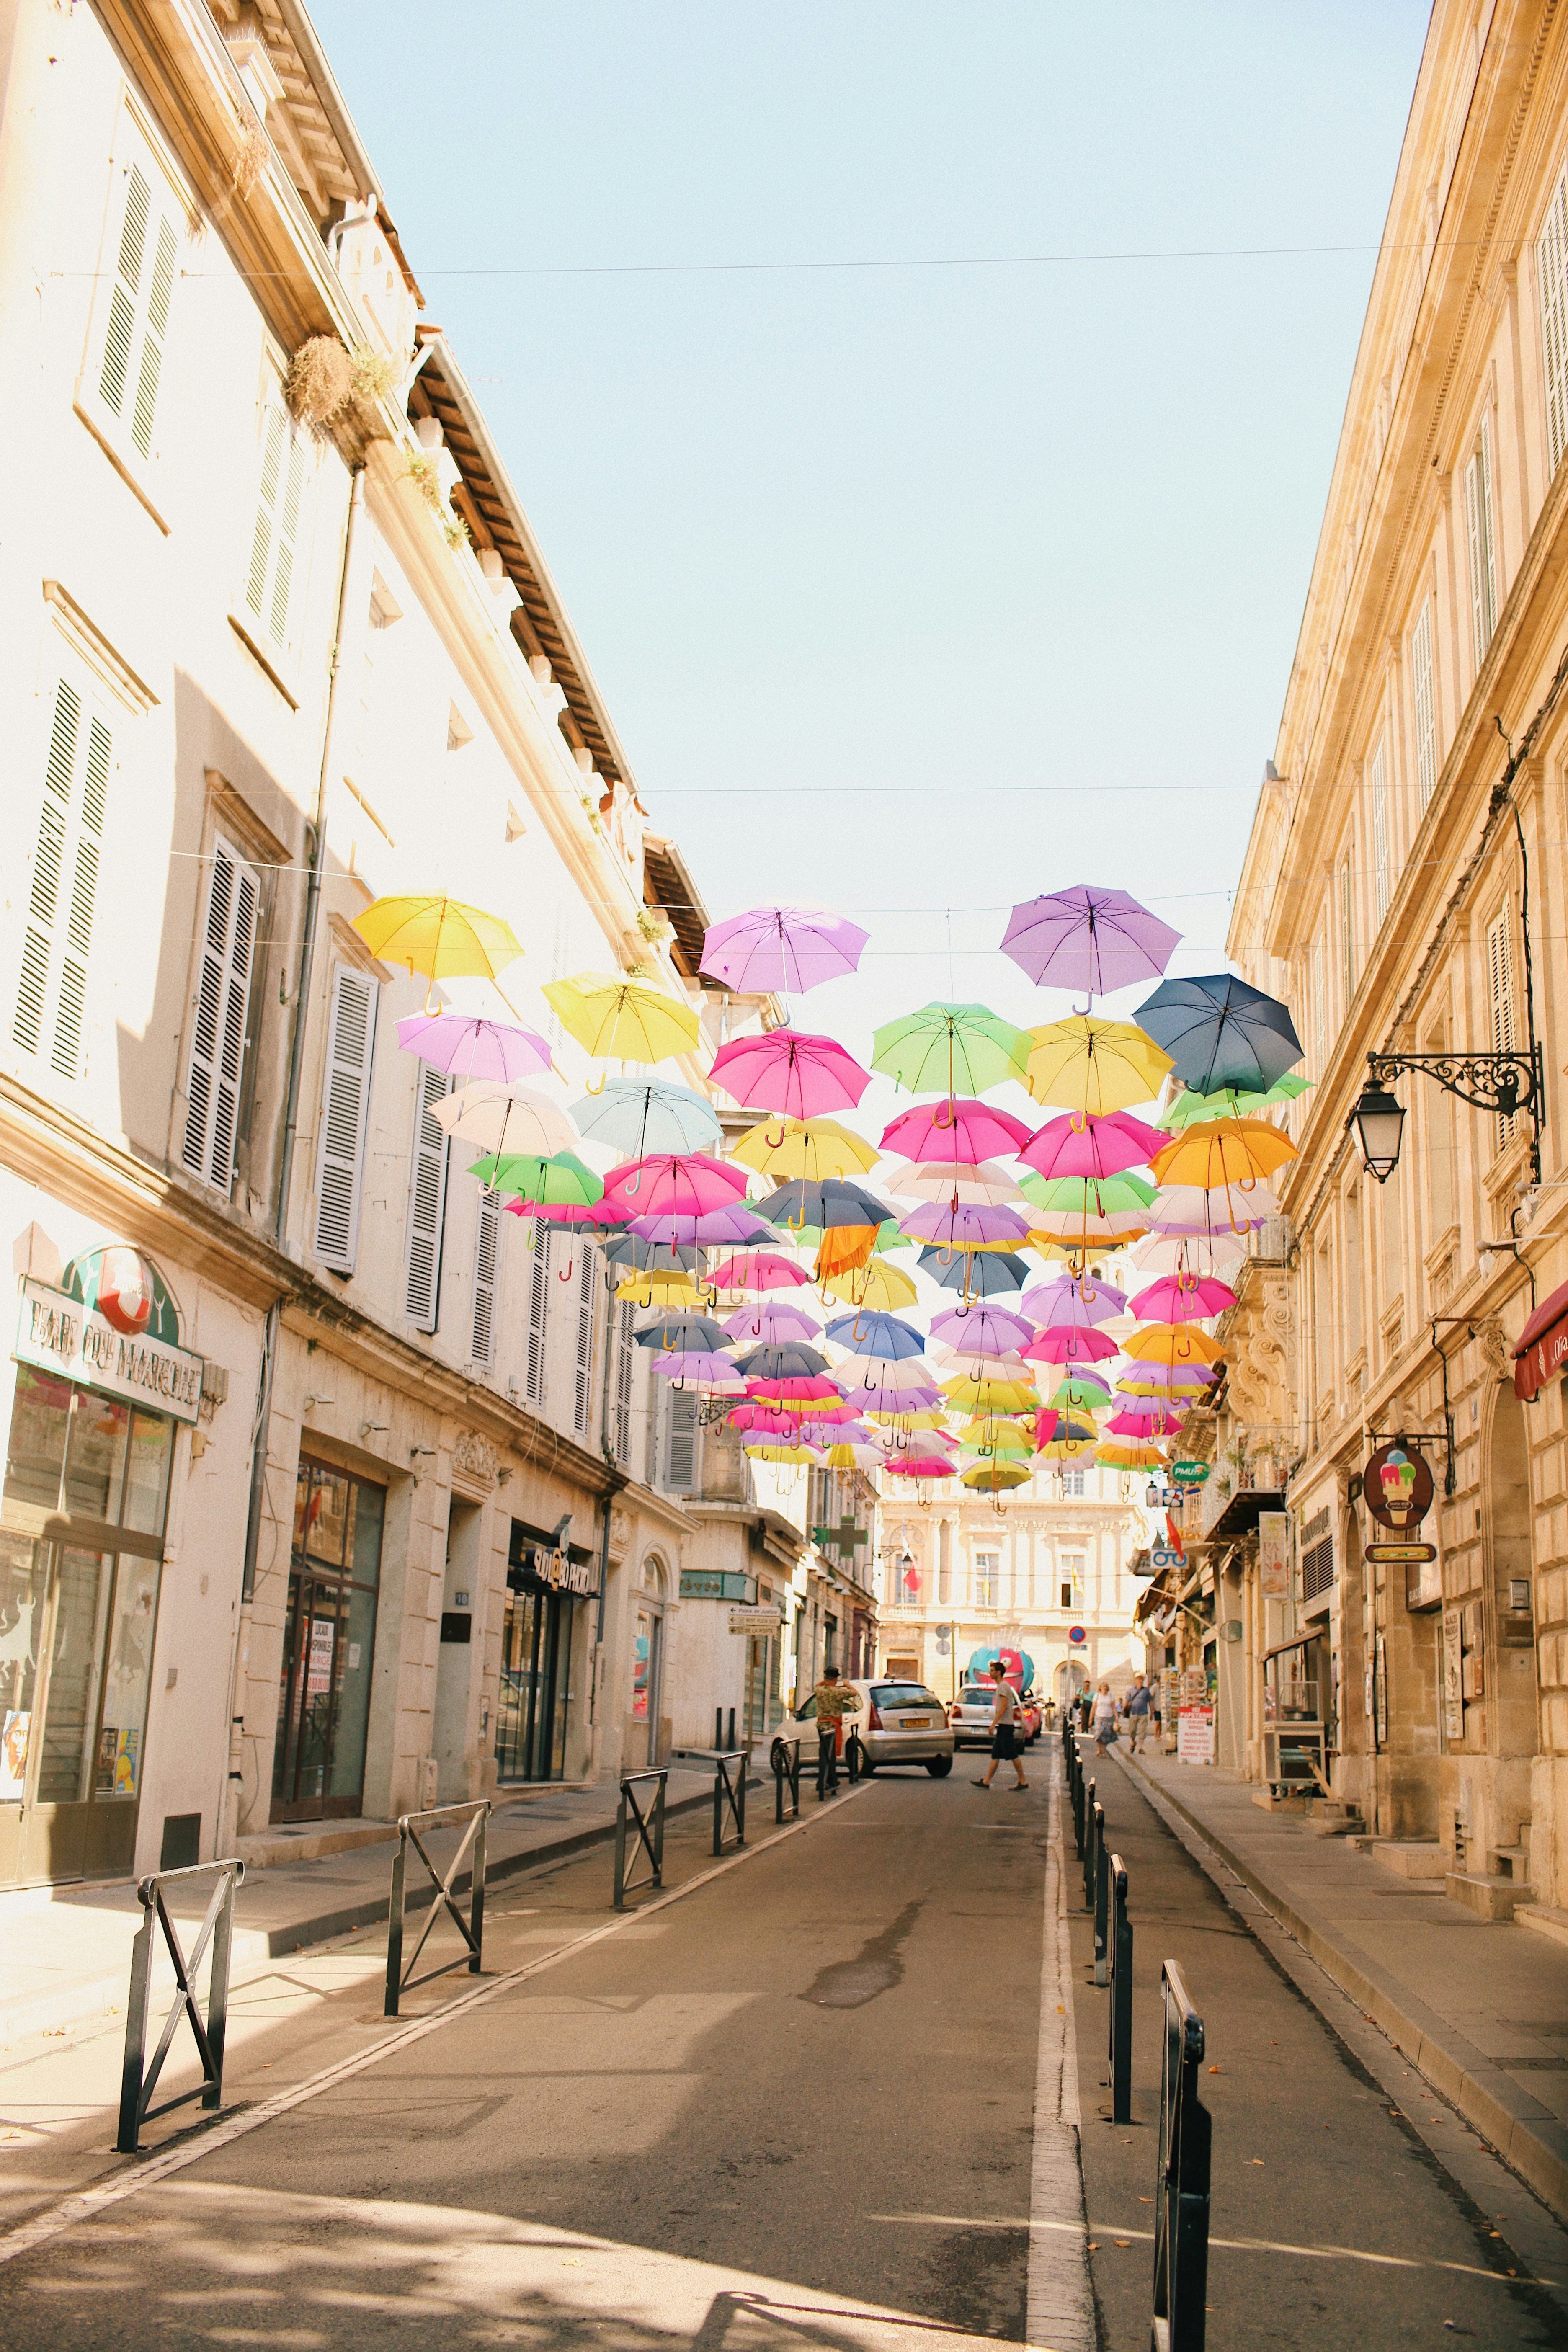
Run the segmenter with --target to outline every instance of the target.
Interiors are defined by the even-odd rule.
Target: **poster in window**
[[[1183,1704],[1178,1710],[1177,1726],[1177,1752],[1179,1759],[1184,1762],[1212,1764],[1215,1758],[1215,1711],[1213,1706]]]
[[[114,1793],[117,1797],[134,1798],[137,1792],[140,1739],[140,1727],[127,1727],[121,1730],[115,1761]]]
[[[1283,1601],[1289,1598],[1289,1516],[1284,1513],[1259,1513],[1258,1519],[1259,1593],[1264,1600]]]
[[[114,1791],[119,1734],[117,1726],[105,1723],[100,1730],[93,1792],[99,1795],[112,1795]]]
[[[306,1693],[309,1697],[326,1696],[331,1688],[336,1621],[329,1617],[316,1617],[311,1620],[307,1670]]]
[[[20,1801],[25,1793],[26,1770],[30,1732],[31,1710],[7,1709],[0,1728],[0,1801]]]

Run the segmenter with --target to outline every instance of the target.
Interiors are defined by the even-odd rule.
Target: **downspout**
[[[605,1630],[612,1514],[615,1498],[631,1481],[616,1461],[610,1443],[609,1409],[614,1330],[615,1279],[613,1270],[606,1269],[606,1287],[609,1297],[606,1318],[604,1374],[601,1406],[601,1447],[605,1460],[608,1482],[603,1496],[603,1519],[600,1573],[596,1600],[595,1644],[593,1719],[596,1717]]]

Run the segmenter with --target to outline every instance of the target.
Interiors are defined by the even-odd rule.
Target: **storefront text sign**
[[[1215,1709],[1211,1706],[1183,1704],[1177,1711],[1177,1752],[1180,1761],[1212,1764],[1215,1753]]]
[[[1289,1598],[1289,1516],[1284,1513],[1260,1513],[1258,1517],[1259,1570],[1259,1593],[1264,1600],[1284,1601]]]
[[[598,1589],[596,1572],[592,1560],[574,1560],[566,1549],[550,1549],[540,1547],[524,1549],[521,1563],[541,1581],[552,1589],[585,1596],[595,1594]]]
[[[198,1419],[204,1360],[160,1339],[118,1332],[104,1316],[84,1307],[79,1299],[29,1279],[23,1281],[16,1355],[17,1360],[53,1372],[66,1380],[143,1404],[193,1425]]]

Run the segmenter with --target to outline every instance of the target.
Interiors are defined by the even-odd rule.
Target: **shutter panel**
[[[436,1107],[450,1091],[449,1076],[422,1061],[417,1066],[408,1230],[405,1255],[405,1317],[423,1331],[434,1331],[437,1325],[449,1140],[436,1116]]]
[[[215,841],[187,1079],[187,1110],[181,1156],[184,1166],[228,1196],[234,1184],[234,1150],[247,1034],[247,1015],[259,893],[258,878],[229,844],[220,837]]]
[[[668,1390],[666,1487],[673,1493],[690,1493],[694,1487],[697,1440],[697,1395],[694,1389],[666,1382]]]
[[[291,595],[308,453],[303,437],[295,432],[282,406],[269,400],[263,409],[257,509],[244,590],[244,604],[268,640],[279,650],[287,650],[290,636]]]
[[[634,1308],[630,1301],[621,1301],[617,1327],[617,1349],[616,1373],[614,1452],[623,1465],[628,1463],[631,1455],[635,1360],[636,1357]]]
[[[1371,765],[1374,874],[1377,925],[1381,925],[1386,916],[1391,894],[1390,855],[1384,745],[1380,741]]]
[[[478,1206],[472,1301],[471,1358],[476,1364],[489,1367],[493,1360],[499,1273],[501,1204],[499,1193],[488,1188],[480,1192]]]
[[[596,1254],[592,1244],[580,1241],[576,1296],[576,1336],[574,1401],[574,1434],[587,1436],[592,1421],[592,1369],[595,1297],[597,1273]]]
[[[1481,543],[1483,562],[1482,579],[1485,604],[1486,640],[1488,646],[1494,633],[1499,604],[1496,549],[1490,417],[1484,413],[1480,423],[1479,483]]]
[[[1420,804],[1423,812],[1429,803],[1436,784],[1436,757],[1431,615],[1430,603],[1424,604],[1410,640],[1416,759]]]
[[[268,404],[264,412],[260,476],[251,553],[245,594],[247,606],[258,622],[264,622],[268,608],[267,583],[272,567],[272,550],[279,478],[282,475],[287,423],[281,410]]]
[[[535,1220],[530,1264],[529,1322],[526,1367],[526,1400],[532,1405],[542,1405],[544,1400],[546,1329],[549,1292],[549,1229]]]
[[[99,395],[112,416],[128,425],[134,446],[143,457],[150,457],[172,297],[179,254],[179,231],[174,217],[156,200],[153,176],[133,161],[125,174],[125,198],[98,383]]]
[[[315,1254],[327,1267],[352,1275],[357,1252],[366,1120],[380,984],[345,965],[334,971],[318,1173]]]
[[[26,912],[13,1034],[16,1045],[30,1054],[48,1053],[50,1066],[62,1077],[73,1081],[81,1075],[88,976],[113,759],[113,738],[108,723],[68,680],[58,683]]]
[[[1479,457],[1472,457],[1466,470],[1465,484],[1468,541],[1472,604],[1472,631],[1475,665],[1478,674],[1485,658],[1489,636],[1485,625],[1482,580],[1481,508]]]
[[[1560,179],[1546,215],[1537,257],[1542,310],[1543,370],[1545,381],[1550,473],[1554,476],[1568,445],[1568,173]]]
[[[1514,1029],[1510,912],[1506,907],[1487,931],[1486,942],[1491,1049],[1499,1054],[1514,1050]],[[1514,1119],[1499,1115],[1494,1118],[1495,1150],[1500,1153],[1506,1148],[1513,1133]]]

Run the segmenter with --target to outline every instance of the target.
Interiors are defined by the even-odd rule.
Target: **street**
[[[421,2345],[930,2344],[976,2338],[1073,2343],[1028,2332],[1033,2220],[1037,2296],[1069,2298],[1085,2245],[1077,2183],[1038,2164],[1034,2126],[1042,1973],[1058,1956],[1046,1900],[1052,1743],[1034,1750],[1027,1794],[978,1791],[968,1757],[947,1782],[883,1773],[715,1872],[700,1821],[671,1828],[663,1906],[613,1926],[604,1848],[498,1886],[487,1922],[488,1996],[461,1973],[438,1979],[387,2022],[363,1972],[297,2022],[237,2036],[221,2119],[153,2126],[144,2145],[195,2159],[159,2178],[159,2157],[104,2161],[118,2051],[110,2032],[75,2053],[99,2074],[100,2113],[58,2142],[51,2203],[30,2200],[37,2228],[68,2190],[154,2177],[0,2268],[0,2344],[75,2347],[211,2343],[361,2347],[412,2326]],[[1105,1993],[1094,1990],[1068,1817],[1066,1869],[1093,2311],[1077,2342],[1135,2352],[1147,2341],[1158,2062],[1156,1993],[1160,1958],[1177,1957],[1206,2021],[1215,2143],[1210,2343],[1417,2344],[1447,2330],[1499,2347],[1561,2342],[1562,2313],[1489,2216],[1451,2179],[1114,1765],[1100,1778],[1133,1886],[1138,1987],[1133,2127],[1101,2121]],[[23,2108],[39,2127],[39,2059],[4,2076],[7,2126]],[[347,2064],[356,2068],[250,2129],[259,2105]],[[553,1949],[610,1927],[551,1965]],[[374,1935],[340,1948],[370,1958]]]

